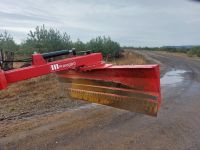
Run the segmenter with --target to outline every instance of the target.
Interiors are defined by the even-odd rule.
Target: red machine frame
[[[7,71],[0,70],[0,90],[7,88],[8,84],[52,73],[58,73],[59,78],[70,79],[76,81],[83,79],[89,81],[89,83],[96,83],[93,85],[84,85],[78,82],[73,83],[71,88],[68,89],[73,97],[80,99],[86,100],[115,107],[129,110],[139,112],[145,113],[154,116],[156,116],[161,103],[160,84],[160,78],[159,65],[134,65],[114,66],[111,64],[106,64],[103,60],[102,53],[93,53],[89,54],[80,56],[75,56],[51,62],[49,62],[40,54],[32,54],[32,62],[31,66],[11,70]],[[109,87],[103,86],[104,82],[110,83],[123,84],[126,88],[121,88]],[[128,96],[132,94],[138,95],[141,99],[136,101],[132,95],[129,99]],[[109,104],[103,100],[104,101],[100,101],[100,99],[104,99],[103,96],[107,99],[109,98]],[[128,104],[135,105],[135,108],[131,109],[133,108]],[[120,102],[120,106],[116,106],[116,102],[118,105]],[[123,95],[123,93],[127,93],[127,95]],[[88,98],[88,94],[92,96]],[[81,86],[84,89],[80,90]],[[101,81],[100,84],[97,82]],[[109,92],[111,93],[104,93]]]

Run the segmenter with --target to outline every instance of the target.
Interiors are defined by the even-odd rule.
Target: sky
[[[25,40],[30,30],[34,30],[36,26],[42,26],[43,24],[48,28],[54,28],[69,34],[74,41],[79,39],[85,42],[90,40],[92,38],[99,36],[110,36],[115,41],[119,42],[123,46],[142,46],[140,47],[148,46],[150,47],[174,45],[178,46],[181,45],[200,45],[200,3],[189,0],[56,0],[58,1],[52,0],[0,0],[0,32],[7,31],[13,36],[15,41],[19,43]]]

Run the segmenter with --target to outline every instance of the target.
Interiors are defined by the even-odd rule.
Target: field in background
[[[128,65],[132,64],[135,65],[139,65],[148,64],[149,62],[142,54],[136,53],[135,52],[131,50],[127,50],[125,49],[124,53],[123,51],[122,57],[118,59],[114,59],[109,62],[116,65]]]
[[[158,53],[159,53],[171,56],[185,57],[187,57],[194,60],[200,60],[200,57],[196,56],[188,56],[188,55],[184,53],[172,52],[162,51],[158,51]]]

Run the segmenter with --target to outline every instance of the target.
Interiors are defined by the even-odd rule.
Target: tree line
[[[70,37],[66,32],[63,33],[56,29],[52,28],[48,29],[43,25],[44,26],[37,26],[34,30],[29,32],[27,35],[26,39],[20,44],[16,44],[16,43],[11,35],[6,31],[2,33],[0,33],[0,50],[3,50],[3,55],[1,52],[0,55],[0,60],[3,56],[5,60],[13,61],[15,56],[19,56],[28,57],[35,52],[42,53],[50,52],[59,50],[76,48],[74,49],[78,51],[83,51],[90,50],[93,52],[101,52],[105,58],[107,56],[116,58],[121,56],[122,51],[119,43],[114,41],[109,37],[103,36],[99,36],[90,40],[89,42],[85,42],[85,43],[78,39],[77,41],[73,42]],[[1,63],[1,68],[6,68],[6,70],[12,69],[13,65],[13,62],[3,63],[3,67]],[[2,62],[1,59],[0,62]]]
[[[32,54],[35,52],[43,53],[46,52],[50,52],[65,49],[70,49],[74,48],[78,51],[91,50],[94,52],[101,52],[105,56],[109,54],[109,55],[117,57],[119,54],[121,50],[120,44],[114,41],[109,37],[103,36],[99,36],[90,40],[90,41],[85,43],[81,41],[78,39],[77,41],[73,42],[70,37],[66,32],[62,33],[58,30],[53,28],[47,29],[44,25],[40,27],[38,26],[37,26],[34,31],[30,31],[27,35],[27,38],[20,44],[16,44],[12,36],[7,32],[0,33],[0,48],[4,50],[5,51],[11,51],[18,54]]]

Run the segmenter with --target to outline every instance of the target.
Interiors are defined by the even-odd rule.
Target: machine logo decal
[[[61,69],[64,69],[62,68],[66,69],[76,67],[76,62],[70,62],[72,63],[62,64],[63,65],[55,64],[51,65],[51,70],[54,71]]]
[[[51,69],[52,71],[57,70],[59,69],[59,65],[57,64],[53,64],[55,65],[51,65]]]

